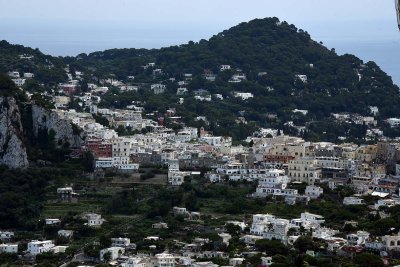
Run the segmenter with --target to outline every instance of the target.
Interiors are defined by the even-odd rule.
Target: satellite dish
[[[400,30],[400,0],[395,0],[396,8],[397,18],[399,30]]]

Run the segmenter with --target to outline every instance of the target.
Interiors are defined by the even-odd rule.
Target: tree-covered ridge
[[[216,134],[233,135],[235,140],[245,138],[257,127],[272,127],[285,130],[285,133],[298,134],[296,129],[284,126],[286,122],[293,121],[296,126],[308,128],[303,137],[315,141],[321,139],[320,123],[326,121],[332,113],[349,112],[367,116],[371,115],[370,106],[379,107],[378,126],[383,127],[383,119],[400,116],[400,105],[399,89],[386,74],[373,62],[365,63],[355,56],[347,54],[340,56],[320,43],[313,41],[308,33],[276,18],[265,18],[243,23],[222,32],[206,40],[158,49],[113,49],[70,57],[58,58],[43,55],[40,51],[1,42],[0,55],[7,54],[14,55],[7,64],[7,70],[31,71],[28,67],[33,64],[32,68],[36,79],[48,88],[66,79],[64,67],[68,64],[70,74],[79,71],[84,73],[81,84],[110,85],[104,81],[111,78],[139,88],[138,92],[121,92],[115,87],[111,86],[111,90],[102,96],[101,107],[125,108],[134,101],[139,101],[144,104],[146,113],[153,113],[157,116],[164,116],[166,109],[175,108],[177,116],[181,116],[184,123],[191,126],[204,126]],[[354,132],[353,126],[339,125],[335,121],[327,128],[338,129],[348,137],[358,139],[365,135],[365,129],[354,129],[360,136],[347,136],[349,132]],[[203,89],[214,95],[211,102],[194,100],[194,90]],[[150,84],[161,83],[167,86],[164,94],[155,95],[150,89]],[[234,92],[252,93],[255,97],[243,100],[234,96]],[[239,82],[232,82],[232,78],[236,73],[246,77]],[[186,87],[189,92],[184,95],[177,95],[178,87]],[[34,55],[33,61],[19,58],[20,54]],[[198,116],[207,117],[208,123],[196,122]],[[308,110],[307,115],[291,112],[295,109]],[[220,65],[231,65],[231,70],[220,71]],[[207,80],[206,75],[212,75],[216,81]],[[339,141],[336,133],[329,141]],[[181,86],[176,82],[186,80],[187,84]],[[307,81],[301,81],[299,75],[305,77]],[[149,67],[144,67],[151,62],[156,64]],[[277,118],[273,120],[269,119],[271,114]],[[53,65],[46,65],[50,60]],[[191,74],[190,79],[184,74]],[[222,99],[214,94],[222,95]],[[127,78],[134,76],[134,80]]]
[[[46,55],[39,51],[39,49],[34,49],[20,45],[11,44],[4,40],[0,41],[0,73],[5,73],[16,70],[20,72],[21,74],[25,72],[29,73],[33,73],[38,81],[47,84],[55,84],[64,81],[66,77],[63,69],[64,67],[63,59],[50,56],[51,55]]]
[[[115,74],[117,78],[124,80],[129,75],[134,75],[139,79],[151,75],[151,70],[143,70],[142,66],[149,62],[155,62],[157,67],[163,70],[164,78],[171,77],[181,78],[184,73],[193,73],[192,87],[207,88],[212,93],[220,93],[226,95],[235,90],[252,92],[256,97],[248,102],[248,106],[255,107],[258,112],[268,112],[295,108],[308,109],[318,117],[324,117],[333,112],[348,111],[369,114],[368,106],[378,106],[381,116],[392,116],[400,114],[398,110],[393,109],[399,102],[398,89],[387,75],[373,62],[364,63],[353,55],[338,56],[335,52],[312,40],[308,33],[276,18],[265,18],[239,24],[208,39],[183,45],[151,50],[139,49],[115,49],[92,53],[88,55],[83,54],[74,59],[69,58],[68,62],[86,70],[94,70],[94,74],[98,77]],[[228,84],[231,73],[219,73],[219,65],[230,64],[234,69],[239,68],[246,74],[247,80],[239,84]],[[216,82],[211,84],[200,77],[206,69],[218,75]],[[303,83],[298,81],[294,75],[307,75],[308,83]],[[259,72],[267,72],[266,76],[259,76]]]

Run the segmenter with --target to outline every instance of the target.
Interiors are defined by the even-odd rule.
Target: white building
[[[59,230],[58,232],[58,236],[60,237],[71,238],[73,235],[73,230]]]
[[[319,228],[321,224],[325,222],[324,218],[320,215],[314,214],[307,212],[303,212],[305,213],[301,213],[301,218],[292,220],[292,222],[298,226],[302,226],[307,229],[315,228]],[[300,225],[296,222],[300,221]]]
[[[312,199],[316,199],[320,197],[323,193],[323,188],[322,188],[318,186],[310,185],[306,187],[305,191],[305,195],[311,198]]]
[[[258,239],[259,240],[264,239],[264,237],[255,235],[245,235],[240,238],[240,240],[241,240],[245,243],[249,245],[254,245]]]
[[[188,131],[187,131],[181,130],[183,131],[179,131],[176,135],[172,137],[175,142],[189,142],[192,138],[191,133]]]
[[[241,98],[242,100],[246,100],[250,98],[252,98],[255,96],[251,93],[237,92],[235,92],[234,95],[236,98]]]
[[[231,79],[227,81],[230,83],[239,83],[244,80],[246,80],[246,75],[244,74],[234,74],[231,78]]]
[[[364,245],[367,240],[368,240],[370,235],[368,232],[364,231],[357,231],[357,233],[352,234],[348,234],[346,237],[348,244],[353,246],[357,246]]]
[[[65,187],[61,188],[57,188],[57,194],[62,197],[70,197],[74,195],[76,195],[76,194],[73,189],[72,187]]]
[[[231,68],[231,66],[229,65],[220,65],[220,70],[222,71],[226,70],[230,70]]]
[[[121,92],[129,91],[133,91],[137,92],[139,88],[137,87],[139,86],[135,86],[123,85],[124,86],[120,86],[119,88]]]
[[[126,138],[116,138],[112,140],[112,154],[113,158],[118,157],[129,157],[131,153],[132,146],[134,145],[134,141],[132,139]]]
[[[305,110],[295,109],[291,112],[296,113],[300,113],[304,115],[305,117],[308,113],[308,110]]]
[[[185,87],[181,87],[177,88],[177,90],[176,95],[184,95],[188,93],[188,89]]]
[[[14,237],[14,232],[6,231],[0,231],[0,240],[5,241],[9,240]]]
[[[115,247],[128,247],[130,244],[130,239],[128,238],[124,238],[118,237],[120,238],[111,238],[112,245],[110,246]]]
[[[381,207],[387,207],[389,208],[400,204],[399,200],[389,199],[380,199],[374,204],[374,208],[377,210]]]
[[[224,179],[224,177],[220,174],[212,173],[208,173],[207,176],[210,182],[213,183],[218,183],[223,181]]]
[[[190,175],[190,172],[185,172],[177,170],[169,170],[168,173],[168,182],[170,185],[179,186],[183,184],[184,183],[184,179],[185,177]]]
[[[273,264],[272,259],[272,257],[261,257],[262,265],[268,267],[272,265]]]
[[[156,254],[151,260],[151,262],[152,266],[157,267],[174,267],[175,265],[175,257],[171,254],[166,253],[162,253],[160,254]]]
[[[160,84],[152,84],[151,86],[151,90],[155,93],[153,94],[160,94],[164,93],[166,89],[166,85]]]
[[[127,261],[122,263],[121,266],[122,267],[146,267],[148,262],[148,260],[144,258],[138,257],[129,257]]]
[[[11,71],[7,73],[8,76],[12,78],[20,78],[20,73],[17,71]]]
[[[114,166],[113,162],[113,158],[98,158],[97,160],[96,158],[95,164],[95,168],[112,168]]]
[[[18,253],[18,245],[16,244],[0,244],[0,253]]]
[[[60,224],[61,222],[61,220],[59,219],[52,219],[50,218],[45,220],[45,224],[48,225]]]
[[[210,145],[217,147],[230,147],[232,144],[232,139],[231,137],[213,136],[202,136],[200,139],[200,141],[204,142]]]
[[[353,160],[343,158],[333,157],[316,157],[317,163],[318,166],[322,168],[334,169],[353,170],[355,169],[356,162]]]
[[[247,226],[244,222],[236,221],[226,221],[226,224],[225,225],[231,224],[237,226],[239,226],[242,231],[244,231]]]
[[[363,205],[365,204],[363,199],[362,198],[354,197],[344,197],[343,201],[343,205]]]
[[[103,257],[107,254],[109,254],[109,260],[115,260],[119,258],[125,251],[125,249],[121,247],[109,247],[111,248],[107,248],[100,250],[100,259],[101,261],[105,261],[105,257]]]
[[[174,215],[184,215],[188,214],[188,212],[186,208],[180,207],[173,207],[173,211]]]
[[[85,215],[85,219],[86,218],[88,222],[87,221],[88,226],[101,226],[104,222],[105,221],[100,214],[90,213],[89,213]]]
[[[152,224],[152,228],[155,229],[168,229],[168,225],[167,223],[159,222],[160,223],[156,223]]]
[[[399,250],[400,248],[400,235],[399,233],[396,235],[388,235],[382,236],[382,242],[384,246],[387,251],[394,250]]]
[[[15,78],[17,79],[12,79],[12,80],[15,84],[17,86],[23,86],[25,84],[26,80],[27,79],[19,78]]]
[[[315,229],[312,233],[312,237],[315,238],[324,239],[328,239],[334,236],[340,232],[341,231],[331,229],[329,228],[323,227]]]
[[[297,79],[304,83],[307,83],[308,80],[307,75],[295,75],[296,79]]]
[[[33,255],[41,254],[42,253],[51,251],[51,250],[54,246],[53,241],[49,240],[43,241],[39,241],[36,240],[29,242],[27,248],[27,252]]]
[[[66,96],[54,96],[53,99],[54,104],[57,109],[60,108],[67,108],[69,103],[70,103],[70,97]]]
[[[388,118],[390,119],[386,119],[386,122],[392,127],[396,127],[400,125],[400,118]]]
[[[230,258],[229,261],[229,266],[240,266],[243,262],[246,259],[242,258]]]
[[[137,171],[139,168],[139,164],[134,163],[130,163],[130,157],[114,157],[113,160],[113,167],[114,167],[118,170],[124,171],[128,171],[132,172],[133,171]]]
[[[197,100],[201,101],[205,101],[210,102],[212,100],[211,95],[196,95],[193,97]]]

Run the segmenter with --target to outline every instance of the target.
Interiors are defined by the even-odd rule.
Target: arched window
[[[395,241],[390,241],[390,246],[395,246]]]

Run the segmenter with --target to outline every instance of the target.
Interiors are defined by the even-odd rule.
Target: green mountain
[[[47,84],[53,84],[53,85],[66,79],[65,71],[63,70],[64,66],[63,59],[44,54],[37,49],[34,49],[20,45],[13,45],[4,40],[0,42],[0,73],[4,73],[16,70],[20,72],[21,74],[25,72],[34,73],[37,81]]]
[[[379,121],[386,117],[400,116],[399,88],[393,84],[392,79],[373,62],[365,63],[357,57],[348,54],[340,56],[310,38],[308,33],[276,18],[265,18],[243,23],[222,32],[206,40],[158,49],[114,49],[71,57],[45,59],[60,63],[52,69],[58,71],[63,64],[69,64],[71,69],[84,71],[86,83],[108,78],[114,78],[128,82],[128,76],[135,76],[133,83],[141,88],[137,93],[120,93],[116,90],[112,90],[103,97],[102,105],[122,108],[136,100],[145,101],[146,112],[157,110],[160,116],[169,108],[176,108],[178,114],[189,125],[202,125],[218,134],[230,134],[239,139],[246,136],[258,126],[283,128],[288,132],[283,123],[292,120],[298,127],[327,121],[331,113],[342,112],[351,112],[370,116],[370,106],[379,107]],[[184,104],[178,104],[180,96],[176,95],[178,84],[169,79],[174,78],[178,81],[186,79],[184,75],[191,73],[192,77],[186,86],[189,90],[189,95],[183,96]],[[224,100],[214,98],[211,102],[193,100],[193,92],[198,89],[205,89],[211,94],[221,94]],[[150,84],[159,82],[163,83],[167,86],[165,94],[155,95],[149,92]],[[335,127],[336,132],[329,139],[333,141],[351,130],[347,127]],[[234,97],[234,92],[252,93],[255,97],[245,100]],[[245,75],[245,79],[240,82],[231,82],[234,74]],[[195,121],[196,116],[205,116],[210,124]],[[215,74],[215,82],[205,79],[204,73]],[[323,128],[332,128],[333,124],[310,127],[316,131]],[[307,115],[291,112],[295,109],[309,110]],[[220,65],[231,65],[231,70],[220,71]],[[360,138],[365,129],[352,129],[359,134],[354,138]],[[155,62],[155,67],[143,68],[148,62]],[[238,116],[244,118],[248,124],[238,123]],[[271,113],[278,116],[276,120],[271,120]],[[300,77],[306,77],[307,81],[301,81]],[[162,73],[153,71],[161,68]],[[311,135],[315,140],[319,136]]]

